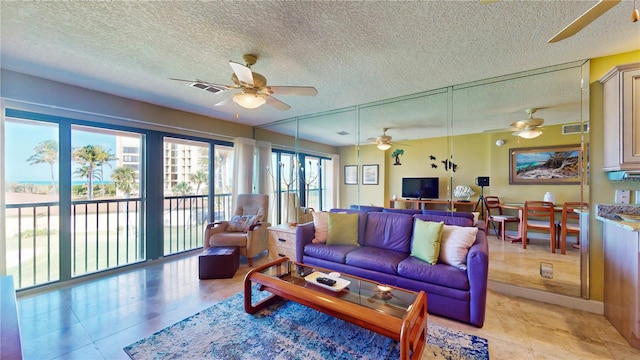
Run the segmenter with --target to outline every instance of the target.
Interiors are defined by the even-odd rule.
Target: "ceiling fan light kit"
[[[388,150],[391,146],[389,143],[380,142],[377,146],[378,149],[384,151]]]
[[[234,95],[232,99],[238,105],[247,109],[255,109],[261,106],[266,103],[266,99],[263,97],[256,94],[248,93],[239,93]]]
[[[541,135],[543,131],[537,130],[527,129],[514,133],[514,135],[515,135],[525,139],[532,139],[537,137]]]
[[[639,20],[640,16],[640,12],[636,6],[636,0],[634,0],[634,8],[632,12],[631,19],[632,22],[636,22]]]

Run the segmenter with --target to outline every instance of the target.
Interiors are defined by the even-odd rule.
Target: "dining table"
[[[524,203],[504,203],[499,205],[501,209],[514,210],[518,212],[518,216],[520,220],[518,224],[518,232],[517,236],[507,236],[512,243],[522,242],[523,238],[524,223],[523,222]],[[554,239],[556,243],[556,248],[558,248],[560,239],[560,221],[556,220],[555,222],[556,232],[556,238]],[[554,206],[554,213],[562,213],[563,207],[561,206]]]

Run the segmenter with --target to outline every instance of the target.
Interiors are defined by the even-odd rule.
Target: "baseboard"
[[[563,306],[570,308],[589,312],[602,315],[604,314],[604,304],[600,301],[596,301],[574,297],[546,292],[541,290],[525,288],[490,280],[488,283],[488,289],[500,293],[508,295],[520,297],[536,301]]]

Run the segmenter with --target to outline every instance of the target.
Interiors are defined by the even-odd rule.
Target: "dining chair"
[[[550,248],[552,253],[555,253],[556,245],[556,229],[554,203],[543,201],[526,201],[524,206],[523,215],[523,229],[522,240],[523,248],[526,249],[528,238],[528,230],[540,230],[549,232],[550,240]]]
[[[574,212],[575,209],[579,209],[583,208],[588,207],[588,203],[574,202],[564,202],[562,212],[562,217],[560,225],[560,243],[561,253],[564,254],[566,253],[566,240],[567,234],[576,234],[576,245],[579,245],[579,232],[580,234],[579,217],[580,217],[578,213]]]
[[[499,197],[495,196],[485,196],[484,198],[486,210],[486,226],[488,229],[491,224],[495,233],[498,238],[504,241],[506,237],[505,235],[506,223],[519,223],[520,219],[518,216],[506,215],[503,214]],[[498,233],[498,229],[500,229],[500,236]],[[498,224],[498,228],[496,228],[496,223]]]

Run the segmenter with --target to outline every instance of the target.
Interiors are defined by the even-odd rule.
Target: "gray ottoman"
[[[209,247],[199,257],[199,279],[207,279],[232,278],[239,267],[239,252],[237,247]]]

